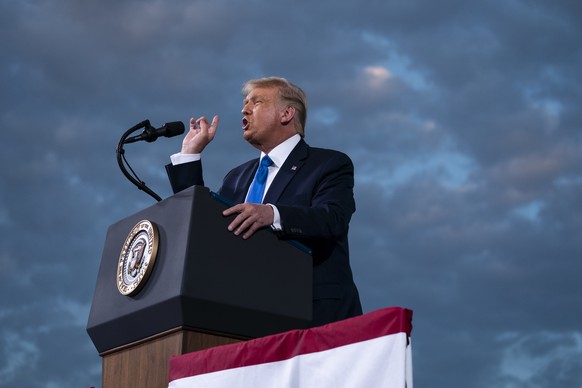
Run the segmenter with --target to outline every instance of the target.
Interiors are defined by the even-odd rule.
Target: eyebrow
[[[265,96],[261,94],[256,94],[258,95],[255,95],[250,98],[248,98],[248,97],[243,100],[243,104],[246,104],[249,100],[253,102],[254,102],[258,99],[263,99],[263,101],[266,97]]]

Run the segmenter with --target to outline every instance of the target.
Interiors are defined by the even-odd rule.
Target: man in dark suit
[[[224,211],[225,216],[236,215],[228,227],[229,231],[246,239],[261,228],[271,227],[280,238],[298,240],[312,249],[314,262],[313,287],[313,327],[361,314],[362,310],[357,289],[353,281],[349,259],[348,236],[349,222],[355,209],[353,194],[353,165],[349,157],[341,152],[311,147],[303,140],[307,109],[306,96],[300,88],[281,78],[271,77],[248,81],[243,88],[242,130],[244,139],[261,152],[260,158],[249,161],[231,170],[226,176],[218,193],[236,205]],[[201,152],[214,138],[220,117],[215,116],[210,124],[205,117],[190,120],[190,130],[184,138],[181,152],[172,156],[172,163],[166,167],[174,193],[193,185],[204,185],[200,157]],[[256,196],[254,179],[258,169],[268,171],[265,190],[258,195],[258,200],[251,200]],[[259,168],[259,163],[263,159],[272,161],[271,166]]]

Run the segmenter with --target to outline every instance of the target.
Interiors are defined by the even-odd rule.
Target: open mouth
[[[249,121],[245,118],[243,118],[242,121],[242,129],[244,130],[248,129],[249,125],[250,125]]]

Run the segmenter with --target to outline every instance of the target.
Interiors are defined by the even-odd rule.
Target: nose
[[[249,102],[243,104],[243,109],[242,107],[241,113],[246,116],[247,114],[248,116],[251,112],[251,111],[249,107]]]

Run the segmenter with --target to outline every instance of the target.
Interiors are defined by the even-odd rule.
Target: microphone
[[[157,129],[150,125],[149,121],[146,120],[144,131],[139,135],[128,138],[122,143],[127,144],[139,141],[144,140],[148,142],[154,142],[157,138],[161,136],[170,137],[176,136],[184,133],[185,129],[183,122],[179,121],[171,122],[165,124],[161,127]]]

